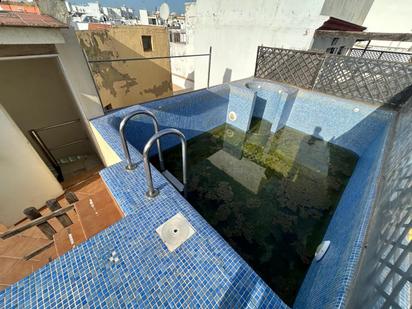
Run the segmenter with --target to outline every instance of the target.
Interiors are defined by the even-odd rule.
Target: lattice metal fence
[[[261,46],[258,50],[255,72],[256,77],[278,81],[292,84],[302,88],[312,88],[324,58],[322,53],[311,52],[271,48]]]
[[[371,225],[368,233],[367,244],[356,281],[348,308],[395,308],[399,309],[412,308],[412,243],[411,239],[412,221],[412,131],[412,99],[401,108],[391,141],[392,145],[387,151],[387,155],[383,168],[384,179],[382,179],[375,209],[375,219]]]
[[[355,57],[361,57],[371,59],[376,59],[390,61],[409,63],[412,63],[412,53],[391,52],[387,51],[373,50],[369,50],[363,51],[365,50],[357,48],[353,48],[349,50],[348,56]]]
[[[352,57],[338,56],[326,56],[325,60],[313,88],[318,91],[346,98],[367,101],[374,103],[382,104],[392,102],[392,98],[410,85],[412,85],[412,65],[390,62],[386,61]]]
[[[255,77],[287,83],[303,88],[315,90],[337,96],[380,104],[393,103],[395,95],[397,103],[403,100],[399,95],[404,89],[412,85],[412,64],[362,58],[283,49],[260,46],[258,50],[255,72]]]

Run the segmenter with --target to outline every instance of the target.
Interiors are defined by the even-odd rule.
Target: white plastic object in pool
[[[177,213],[177,214],[158,227],[156,230],[157,233],[170,252],[173,252],[192,236],[196,232],[192,226],[189,222],[181,213]]]
[[[234,111],[230,111],[228,116],[229,118],[229,120],[234,121],[236,121],[237,117],[237,115]]]
[[[320,261],[322,259],[329,248],[330,246],[330,241],[322,241],[318,246],[315,253],[315,259],[316,261]]]
[[[353,112],[357,113],[358,111],[359,113],[360,109],[356,107],[354,109],[353,107]]]

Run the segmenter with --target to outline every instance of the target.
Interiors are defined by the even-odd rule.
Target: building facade
[[[91,65],[104,107],[108,109],[126,106],[172,95],[172,89],[170,59],[158,59],[154,60],[135,61],[94,63]],[[130,58],[143,58],[169,56],[169,47],[168,34],[166,28],[154,26],[140,26],[118,26],[105,30],[78,31],[77,35],[83,48],[87,54],[90,60],[96,60]]]
[[[284,48],[309,50],[313,43],[313,35],[318,28],[331,17],[357,24],[362,24],[374,0],[363,0],[359,1],[347,0],[343,1],[333,0],[316,0],[312,1],[290,0],[279,0],[275,1],[259,0],[254,2],[246,1],[239,1],[197,0],[196,5],[195,21],[194,44],[196,53],[205,53],[211,45],[213,50],[210,84],[212,85],[253,75],[256,55],[256,46],[263,45]],[[203,88],[207,82],[207,66],[202,59],[198,59],[195,66],[196,78],[195,83],[197,88]]]

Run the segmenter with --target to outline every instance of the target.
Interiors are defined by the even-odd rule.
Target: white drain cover
[[[191,224],[188,221],[181,213],[178,213],[156,229],[157,234],[158,234],[170,252],[174,251],[193,235],[195,231]]]

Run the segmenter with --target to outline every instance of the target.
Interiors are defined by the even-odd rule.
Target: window
[[[143,34],[142,39],[143,50],[146,52],[152,51],[152,40],[151,36],[148,36],[144,35]]]
[[[181,42],[180,37],[180,33],[174,33],[174,38],[173,42],[178,43],[180,43]]]
[[[334,54],[335,52],[335,48],[327,48],[326,51],[326,53]]]

